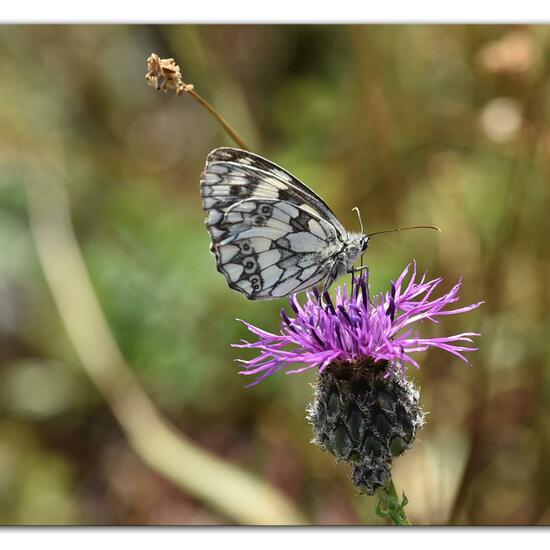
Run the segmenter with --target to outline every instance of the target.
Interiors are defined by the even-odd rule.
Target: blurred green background
[[[141,461],[79,362],[52,300],[33,244],[23,181],[30,155],[62,164],[76,234],[97,294],[115,338],[137,378],[157,407],[199,447],[241,468],[285,494],[312,524],[384,523],[373,515],[376,499],[355,495],[347,467],[309,443],[312,435],[304,416],[315,375],[275,376],[248,390],[233,360],[243,354],[229,346],[247,334],[236,317],[276,331],[282,301],[252,303],[228,288],[211,255],[200,202],[199,177],[209,150],[232,143],[206,111],[190,97],[156,93],[144,80],[149,53],[175,58],[187,80],[230,121],[255,151],[288,169],[326,199],[347,228],[358,229],[353,206],[359,206],[368,232],[414,224],[438,224],[444,232],[412,232],[376,238],[367,253],[373,292],[384,289],[414,257],[420,270],[445,277],[445,290],[464,276],[461,305],[486,300],[481,309],[420,330],[441,335],[470,330],[482,332],[472,369],[440,350],[418,355],[423,369],[410,373],[420,386],[428,420],[413,448],[394,464],[394,480],[409,496],[408,514],[415,524],[550,524],[550,317],[549,313],[550,161],[550,26],[0,26],[0,524],[214,524],[235,522],[208,503],[176,487]]]

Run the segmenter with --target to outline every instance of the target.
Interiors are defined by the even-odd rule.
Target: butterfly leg
[[[334,261],[328,271],[327,276],[324,281],[321,294],[321,299],[324,295],[326,291],[327,292],[331,285],[334,280],[334,277],[333,270],[336,264]]]
[[[368,271],[369,267],[367,266],[362,266],[364,265],[357,267],[355,267],[351,268],[348,272],[348,273],[355,274],[355,272],[360,272],[366,270]]]
[[[320,306],[328,305],[323,303],[325,293],[327,292],[330,286],[334,280],[333,270],[336,264],[337,263],[333,262],[330,267],[328,271],[327,276],[324,281],[322,288],[321,286],[321,291],[318,296],[318,302]],[[316,325],[318,328],[320,321],[320,315]]]
[[[319,305],[323,305],[323,300],[325,292],[327,291],[330,286],[332,282],[331,280],[332,276],[332,271],[334,266],[334,262],[329,269],[326,277],[324,281],[317,294],[317,297]]]

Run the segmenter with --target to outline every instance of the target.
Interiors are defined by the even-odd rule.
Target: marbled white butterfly
[[[217,268],[225,277],[230,287],[243,293],[250,300],[265,300],[278,298],[318,285],[325,291],[340,276],[351,271],[357,259],[367,248],[369,236],[359,233],[348,233],[325,202],[311,190],[288,172],[275,164],[257,155],[243,150],[225,147],[213,150],[208,156],[201,178],[202,205],[208,216],[205,222],[212,240],[211,249],[216,258]]]

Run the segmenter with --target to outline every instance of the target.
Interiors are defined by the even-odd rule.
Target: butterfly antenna
[[[358,207],[355,207],[351,210],[356,212],[358,217],[361,231],[361,235],[362,234],[364,233],[364,229],[361,216],[360,211]],[[362,253],[361,256],[361,265],[363,265],[364,253]],[[354,274],[352,271],[352,289],[353,291],[353,286]]]
[[[355,207],[351,210],[356,212],[358,217],[361,231],[362,234],[364,230],[362,221],[360,211],[358,207]]]
[[[375,232],[367,235],[365,236],[370,237],[377,235],[394,232],[398,232],[407,230],[418,229],[432,229],[441,232],[440,228],[436,226],[426,225],[423,225],[419,226],[414,226],[394,229]]]

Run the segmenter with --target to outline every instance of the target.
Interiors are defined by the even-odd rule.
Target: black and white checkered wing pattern
[[[215,256],[218,270],[224,275],[229,285],[254,300],[278,298],[323,283],[332,268],[329,251],[341,249],[346,232],[325,202],[288,172],[262,157],[239,149],[219,148],[209,154],[201,180],[202,206],[208,214],[206,222],[212,241],[211,249]]]

